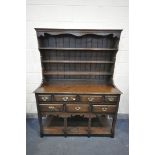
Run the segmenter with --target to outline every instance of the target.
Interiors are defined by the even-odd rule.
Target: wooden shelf
[[[65,134],[65,133],[68,135],[87,135],[90,133],[96,135],[104,134],[105,135],[110,135],[111,133],[111,128],[112,122],[106,118],[99,118],[102,119],[102,125],[101,127],[101,123],[98,118],[94,117],[95,118],[91,119],[91,124],[94,125],[89,127],[88,122],[88,118],[86,118],[82,117],[77,114],[76,116],[74,113],[74,117],[72,116],[71,118],[70,116],[67,118],[66,127],[64,125],[64,118],[62,117],[57,117],[50,115],[47,117],[43,126],[43,127],[44,134],[54,134],[52,135]]]
[[[95,60],[91,60],[93,61],[89,60],[44,60],[41,62],[46,63],[114,63],[114,61],[107,61]]]
[[[88,135],[88,127],[68,127],[66,132],[68,136],[69,135],[73,135],[71,134],[75,135],[73,134],[78,135]],[[91,131],[90,129],[91,134],[98,135],[102,134],[105,135],[110,135],[111,133],[111,128],[107,127],[91,127]],[[62,127],[45,127],[43,128],[44,134],[48,134],[55,135],[64,134],[64,128]]]
[[[68,50],[66,51],[71,50],[78,50],[91,51],[116,51],[119,49],[113,48],[58,48],[44,47],[40,47],[39,50],[65,50],[63,51]]]
[[[59,71],[60,72],[54,71],[48,71],[50,72],[45,72],[42,74],[47,75],[112,75],[112,73],[108,72],[96,72],[92,71],[88,72],[88,71],[83,72],[79,71],[64,71],[66,72],[62,71],[61,72]]]
[[[64,134],[64,127],[43,127],[43,130],[44,134],[59,134],[57,135],[61,134]]]

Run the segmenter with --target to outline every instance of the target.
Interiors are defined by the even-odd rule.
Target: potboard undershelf
[[[111,120],[109,120],[106,118],[105,117],[102,121],[102,127],[100,122],[97,118],[93,118],[91,122],[92,126],[89,126],[88,123],[88,119],[77,115],[77,116],[72,117],[68,117],[66,127],[63,126],[64,120],[63,122],[63,118],[56,117],[48,117],[45,124],[44,125],[43,129],[45,136],[46,134],[55,135],[63,134],[68,135],[85,135],[87,136],[89,134],[99,135],[101,134],[106,135],[110,135],[111,133]]]
[[[111,128],[96,127],[92,127],[89,133],[88,132],[88,128],[86,127],[69,127],[67,132],[66,133],[64,132],[64,128],[62,127],[48,127],[50,128],[44,127],[43,129],[44,135],[65,135],[63,134],[69,135],[67,136],[71,135],[75,136],[76,135],[83,135],[88,136],[88,134],[91,134],[91,136],[96,135],[94,136],[101,135],[111,135]]]

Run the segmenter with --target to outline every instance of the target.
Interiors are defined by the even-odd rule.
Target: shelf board
[[[93,61],[89,60],[44,60],[41,62],[46,63],[114,63],[114,61],[107,61],[95,60],[91,60]]]
[[[58,71],[60,72],[54,71],[50,71],[42,73],[45,75],[112,75],[112,73],[108,72],[102,72],[88,71],[83,71],[85,72],[79,71]]]
[[[39,50],[65,50],[63,51],[68,50],[66,51],[71,50],[80,50],[93,51],[116,51],[119,49],[115,48],[58,48],[44,47],[40,47]]]
[[[91,125],[92,125],[89,129],[88,124],[88,118],[84,118],[80,116],[79,115],[74,113],[74,117],[68,117],[67,121],[67,125],[66,130],[63,129],[65,129],[64,124],[63,115],[62,118],[58,117],[51,117],[49,116],[47,117],[43,126],[43,130],[44,134],[53,134],[55,135],[60,134],[64,134],[64,132],[65,130],[67,134],[68,135],[88,135],[89,133],[93,135],[101,135],[99,134],[109,135],[111,134],[112,122],[106,118],[102,118],[100,117],[102,122],[102,126],[101,128],[101,123],[99,119],[94,116],[95,117],[91,119]]]
[[[44,134],[59,134],[57,135],[61,134],[64,134],[64,127],[43,127],[43,130]]]
[[[81,135],[87,135],[88,133],[88,127],[68,127],[66,133],[67,131],[67,135],[73,135],[71,134],[75,135],[73,134],[78,135],[76,134]],[[110,135],[111,133],[111,128],[107,127],[91,127],[90,132],[93,136],[93,134],[96,135],[102,135],[100,134],[106,135]],[[52,134],[50,135],[64,134],[64,127],[43,127],[43,130],[44,134]]]

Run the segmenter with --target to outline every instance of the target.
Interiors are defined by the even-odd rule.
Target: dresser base
[[[81,116],[77,115],[66,118],[62,118],[58,116],[49,115],[49,116],[43,119],[43,123],[42,132],[40,133],[40,137],[47,136],[66,136],[64,137],[71,136],[89,136],[87,137],[94,136],[101,136],[114,137],[111,128],[112,130],[112,119],[109,119],[105,116],[107,115],[101,115],[98,117],[91,118],[86,118],[83,116]],[[65,122],[66,120],[66,124]]]
[[[43,85],[36,90],[35,92],[37,104],[38,114],[40,129],[40,135],[41,137],[50,135],[53,136],[89,136],[87,137],[94,136],[103,136],[114,137],[115,124],[116,124],[118,108],[120,96],[120,91],[116,87],[111,85],[91,84],[75,84],[71,83],[69,84],[63,83],[65,84],[59,83],[60,84],[55,83],[50,85]]]

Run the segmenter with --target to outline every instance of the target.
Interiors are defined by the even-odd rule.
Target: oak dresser
[[[107,136],[114,137],[118,109],[121,92],[114,84],[113,79],[114,70],[116,55],[120,38],[121,30],[107,30],[73,29],[54,29],[36,28],[38,42],[38,46],[40,53],[42,72],[42,83],[35,91],[36,102],[40,127],[40,136],[53,135],[72,136],[70,135],[91,136]]]

